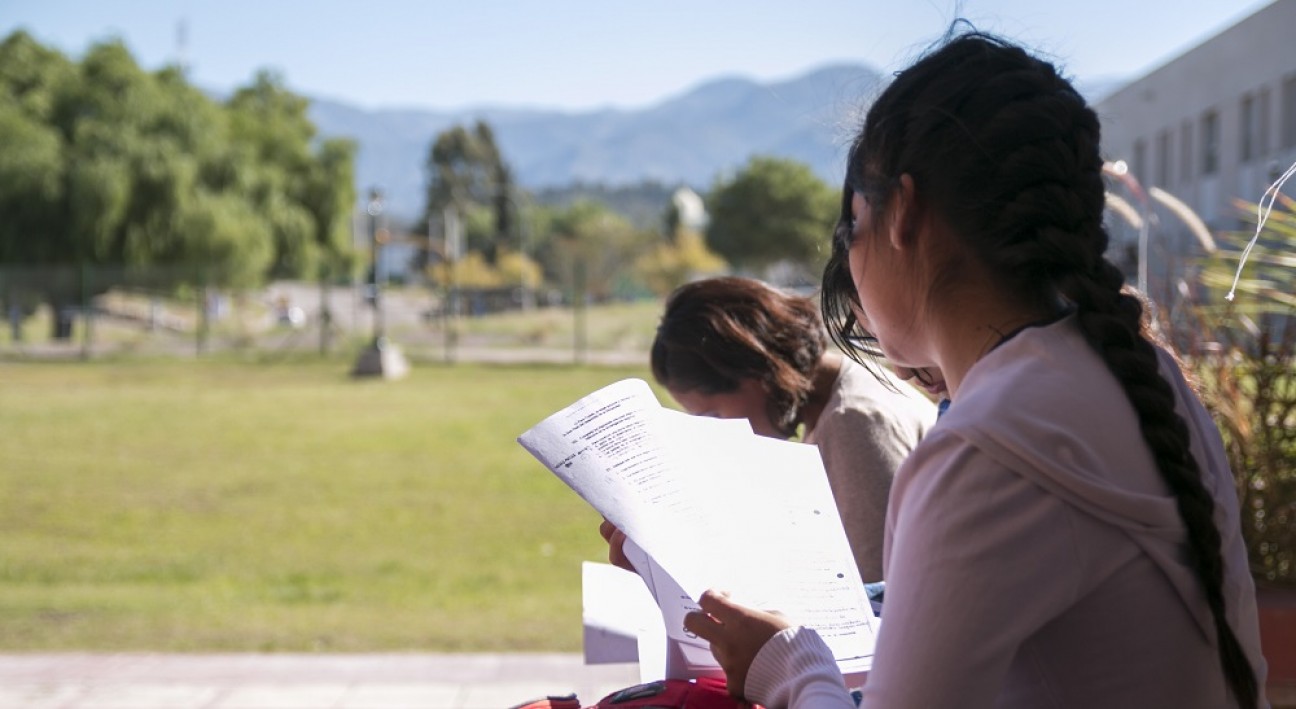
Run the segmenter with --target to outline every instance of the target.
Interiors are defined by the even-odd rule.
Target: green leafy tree
[[[485,121],[478,121],[471,129],[457,125],[439,134],[431,145],[425,167],[428,177],[423,225],[440,223],[444,209],[453,208],[464,218],[470,218],[480,209],[486,209],[491,219],[489,237],[474,246],[482,251],[488,263],[493,263],[500,248],[516,246],[517,202],[512,174],[496,143],[493,130]]]
[[[65,261],[121,265],[129,272],[145,274],[148,286],[163,289],[206,284],[248,288],[262,280],[276,250],[263,244],[268,230],[252,223],[264,221],[273,226],[275,219],[259,214],[247,176],[255,171],[254,151],[237,143],[230,129],[230,114],[189,84],[178,70],[168,68],[154,74],[143,72],[122,44],[111,42],[92,47],[80,63],[79,80],[70,86],[60,103],[61,127],[69,137],[67,154],[68,188],[66,193],[72,248],[61,256]]]
[[[637,278],[656,295],[665,296],[680,286],[694,279],[723,273],[727,265],[723,259],[709,249],[702,234],[694,230],[678,229],[674,240],[659,242],[637,258],[634,264],[634,272]]]
[[[487,257],[496,248],[496,227],[495,216],[492,209],[485,204],[467,203],[462,208],[462,218],[464,245],[465,250],[471,252],[478,252],[490,261]]]
[[[781,261],[788,261],[817,268],[827,254],[827,242],[837,215],[839,194],[815,175],[809,167],[796,161],[770,157],[754,157],[730,179],[719,180],[711,190],[708,202],[710,220],[706,235],[710,247],[735,266],[762,268]]]
[[[0,216],[0,264],[24,261],[43,262],[51,260],[60,249],[59,241],[66,236],[62,227],[63,214],[59,208],[64,192],[63,144],[57,131],[26,115],[12,104],[0,103]]]
[[[269,224],[275,247],[270,277],[299,277],[317,272],[319,254],[318,232],[312,215],[304,203],[314,162],[310,144],[316,130],[307,117],[308,100],[287,91],[280,76],[261,70],[250,85],[237,91],[228,102],[232,140],[251,151],[251,174],[248,196]]]
[[[321,278],[335,278],[353,268],[356,255],[352,246],[351,223],[350,219],[352,207],[356,201],[354,164],[357,147],[353,140],[332,138],[320,143],[306,177],[301,201],[312,217],[315,242],[321,257]]]
[[[567,284],[576,291],[582,291],[595,300],[606,300],[612,296],[620,280],[630,272],[626,267],[651,248],[656,236],[636,229],[623,217],[600,204],[579,200],[570,206],[551,213],[546,221],[546,230],[538,257],[545,270],[557,282]]]
[[[61,54],[43,47],[24,31],[17,31],[0,43],[0,263],[30,262],[39,263],[50,261],[67,248],[64,202],[66,173],[64,159],[66,137],[53,122],[60,93],[75,74],[75,66]]]
[[[0,219],[0,262],[14,262],[30,255],[47,256],[59,246],[58,241],[66,236],[61,224],[65,174],[63,162],[64,138],[52,121],[59,93],[74,75],[75,67],[60,53],[44,48],[25,32],[17,31],[0,43],[0,213],[6,218]]]
[[[54,306],[54,336],[66,338],[72,328],[67,306],[114,285],[102,268],[91,287],[67,278],[34,278],[11,288],[15,273],[33,272],[36,266],[108,265],[137,284],[163,290],[202,285],[250,287],[270,276],[313,276],[322,259],[345,260],[349,252],[347,216],[353,201],[354,146],[344,141],[315,142],[305,100],[286,90],[277,76],[264,72],[222,106],[189,84],[179,69],[144,72],[120,41],[94,44],[76,64],[18,31],[0,43],[0,261],[13,266],[1,298],[27,306],[38,297]]]

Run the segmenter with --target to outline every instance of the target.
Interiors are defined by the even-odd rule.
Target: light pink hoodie
[[[1199,579],[1188,563],[1187,537],[1174,497],[1160,477],[1125,393],[1069,316],[1052,325],[1027,329],[983,358],[968,373],[951,408],[897,472],[889,503],[884,568],[887,590],[874,667],[864,688],[862,707],[1233,707],[1214,644],[1214,627]],[[1215,500],[1215,519],[1223,539],[1228,620],[1255,669],[1263,696],[1266,667],[1260,648],[1254,590],[1241,537],[1235,486],[1215,426],[1168,356],[1162,353],[1161,373],[1172,381],[1179,413],[1189,424],[1192,453]],[[771,707],[854,707],[814,631],[792,629],[773,637],[756,658],[745,687],[748,698]]]

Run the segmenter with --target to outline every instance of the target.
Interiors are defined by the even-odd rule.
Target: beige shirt
[[[887,503],[894,473],[936,420],[936,407],[909,385],[887,372],[880,373],[896,390],[891,390],[867,369],[844,357],[831,395],[814,428],[805,435],[804,442],[815,444],[819,449],[846,533],[862,578],[866,582],[882,580],[882,553]]]

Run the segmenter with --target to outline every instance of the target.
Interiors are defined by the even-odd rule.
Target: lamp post
[[[376,188],[372,188],[366,210],[369,217],[370,265],[370,276],[367,287],[373,310],[373,339],[370,345],[362,352],[352,371],[353,377],[380,377],[386,379],[400,378],[408,372],[408,363],[398,348],[386,340],[381,283],[378,276],[382,243],[386,237],[380,229],[380,220],[384,207],[382,193]]]
[[[1103,172],[1121,182],[1139,203],[1141,210],[1139,229],[1137,257],[1137,288],[1144,297],[1148,297],[1147,269],[1148,251],[1149,224],[1151,212],[1147,194],[1135,176],[1131,173],[1127,164],[1123,159],[1115,162],[1107,162],[1103,164]]]
[[[459,307],[459,298],[457,282],[457,264],[461,254],[463,242],[462,223],[459,218],[456,206],[452,203],[443,208],[442,217],[444,244],[443,248],[446,266],[446,293],[443,309],[444,355],[446,363],[454,363],[457,344],[457,319]]]
[[[369,294],[372,300],[373,316],[373,338],[375,347],[381,347],[385,336],[384,327],[384,315],[382,303],[382,292],[378,273],[380,265],[379,258],[382,238],[379,233],[379,220],[384,207],[382,193],[375,187],[371,191],[366,210],[369,217],[370,247],[370,271]]]

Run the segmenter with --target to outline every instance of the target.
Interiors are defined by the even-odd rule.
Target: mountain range
[[[845,151],[871,98],[880,88],[881,74],[863,64],[833,64],[781,81],[764,83],[737,77],[717,78],[642,109],[609,109],[580,112],[492,107],[445,110],[394,109],[369,111],[340,101],[312,99],[309,114],[323,137],[350,137],[360,145],[356,164],[357,192],[364,196],[372,186],[383,190],[390,214],[398,219],[414,220],[422,211],[427,151],[438,133],[454,125],[486,120],[495,130],[496,139],[520,186],[533,190],[565,186],[575,183],[622,185],[653,181],[666,185],[689,185],[702,192],[719,177],[732,172],[753,155],[770,155],[802,161],[831,184],[840,181]]]

